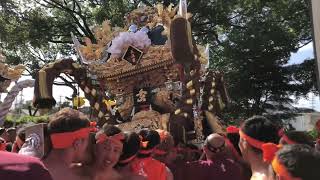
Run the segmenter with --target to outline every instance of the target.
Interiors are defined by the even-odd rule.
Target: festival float
[[[114,124],[125,130],[137,131],[144,128],[157,129],[163,129],[171,132],[177,142],[187,143],[200,140],[216,127],[220,127],[217,117],[228,102],[228,97],[224,82],[222,73],[213,71],[208,68],[209,58],[208,49],[196,44],[191,34],[190,15],[187,11],[187,1],[180,1],[179,8],[170,5],[166,7],[161,4],[152,7],[142,6],[128,14],[125,19],[126,27],[112,27],[108,21],[103,22],[102,25],[94,28],[96,43],[92,42],[89,38],[82,39],[80,44],[78,39],[72,35],[75,49],[82,63],[80,64],[70,59],[61,60],[47,65],[38,72],[35,83],[34,106],[40,109],[48,109],[55,105],[55,101],[52,95],[53,80],[61,73],[66,73],[73,76],[80,88],[84,91],[86,99],[88,99],[100,126],[105,123]]]

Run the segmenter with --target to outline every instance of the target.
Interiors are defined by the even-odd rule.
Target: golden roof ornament
[[[13,66],[15,67],[10,67],[6,64],[2,62],[0,62],[0,76],[4,78],[9,80],[14,81],[18,80],[21,76],[24,70],[25,70],[25,66],[21,65]]]
[[[16,81],[20,78],[22,74],[25,69],[25,66],[21,65],[19,65],[11,67],[7,64],[4,62],[6,58],[5,56],[0,53],[0,93],[8,91],[5,89],[7,89],[12,81]]]

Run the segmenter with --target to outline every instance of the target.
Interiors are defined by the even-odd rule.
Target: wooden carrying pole
[[[320,77],[319,79],[320,71],[320,0],[311,0],[312,8],[313,34],[314,51],[316,62],[316,69],[318,85],[319,90],[320,92]]]

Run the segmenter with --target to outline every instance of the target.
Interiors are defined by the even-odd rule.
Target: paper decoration
[[[132,46],[129,46],[122,58],[122,59],[127,61],[133,65],[134,65],[138,64],[141,59],[143,55],[143,52],[139,50],[139,49]]]

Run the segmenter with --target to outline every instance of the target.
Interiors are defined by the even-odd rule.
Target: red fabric
[[[0,151],[5,151],[6,149],[6,145],[7,145],[5,141],[1,139],[0,140]]]
[[[1,143],[0,146],[0,151],[5,151],[6,149],[6,143]]]
[[[227,129],[227,133],[231,134],[232,133],[237,133],[235,134],[239,133],[239,128],[238,128],[235,126],[231,126],[227,127],[226,131]]]
[[[285,180],[292,180],[294,179],[292,176],[288,171],[284,165],[282,165],[277,157],[276,156],[272,162],[272,167],[276,174],[283,178]],[[295,178],[296,179],[301,179],[299,178]]]
[[[146,158],[139,158],[135,160],[132,164],[132,167],[133,173],[146,177],[147,180],[166,180],[167,175],[166,166],[162,163],[161,162],[150,157]]]
[[[153,152],[154,154],[159,155],[163,155],[167,154],[167,152],[159,149],[155,149]]]
[[[88,128],[83,128],[79,130],[71,132],[59,133],[55,133],[50,136],[51,138],[52,145],[54,149],[63,149],[71,147],[73,143],[76,139],[79,139],[88,137],[90,132],[94,130],[90,127]]]
[[[97,126],[97,122],[93,121],[91,122],[90,123],[91,128],[92,127],[96,127]]]
[[[241,138],[248,142],[250,145],[258,149],[262,149],[262,144],[263,146],[264,142],[257,140],[247,135],[242,131],[240,129],[239,133]]]
[[[122,142],[125,138],[124,134],[123,133],[119,133],[112,136],[107,136],[107,135],[103,133],[101,134],[97,137],[96,144],[97,142],[97,144],[105,142],[107,140],[109,140],[115,143],[119,144],[123,144]]]
[[[154,148],[153,148],[149,150],[139,150],[139,154],[143,154],[146,155],[150,154],[154,152]]]
[[[119,161],[120,164],[125,164],[130,162],[136,158],[136,155],[134,155],[126,159],[122,160]]]
[[[235,148],[233,144],[232,144],[228,138],[225,138],[225,141],[227,145],[231,150],[232,153],[236,159],[237,160],[239,161],[241,158],[241,157],[238,152]]]
[[[36,158],[17,154],[15,153],[4,152],[0,152],[0,179],[3,180],[52,180],[52,179],[48,171],[45,167],[41,161]]]
[[[266,143],[262,145],[263,156],[263,160],[266,162],[271,163],[274,158],[276,153],[281,147],[282,146],[271,143]]]

